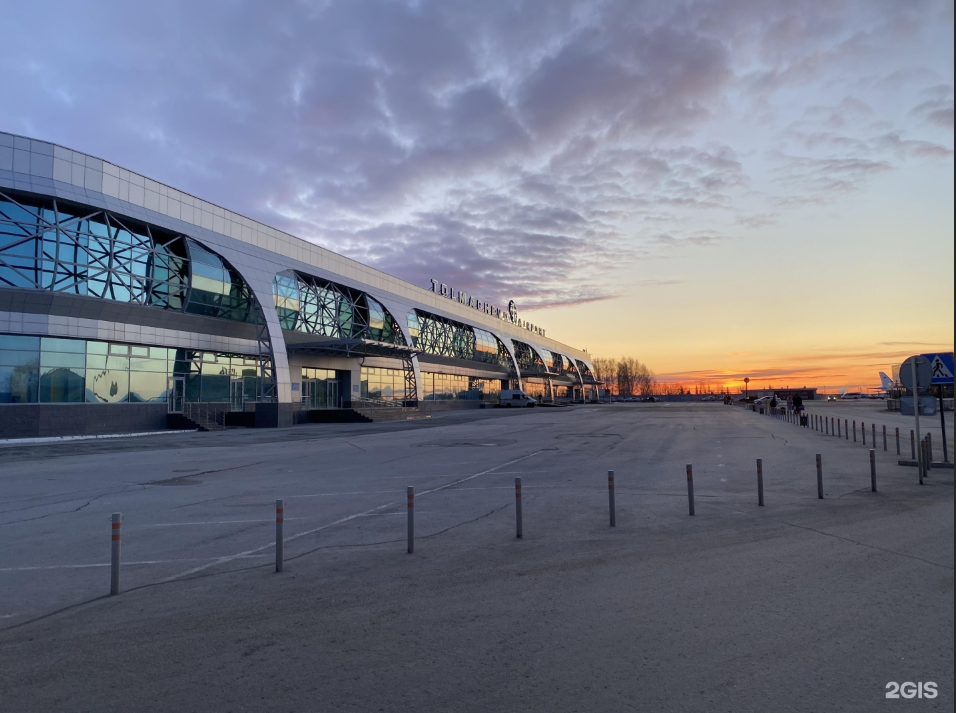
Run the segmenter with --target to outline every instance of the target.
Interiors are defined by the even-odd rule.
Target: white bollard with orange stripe
[[[122,513],[113,513],[111,524],[111,543],[112,547],[111,556],[111,588],[110,592],[111,596],[120,594],[120,575],[121,553],[121,539],[122,517]]]
[[[283,571],[284,555],[284,500],[278,498],[275,502],[276,514],[276,534],[275,553],[276,557],[275,570],[277,573]]]

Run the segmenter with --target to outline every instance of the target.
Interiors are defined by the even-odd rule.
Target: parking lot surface
[[[952,710],[953,701],[953,473],[936,469],[921,487],[915,469],[897,465],[895,452],[877,451],[878,492],[872,493],[866,447],[721,404],[662,403],[454,412],[428,420],[369,425],[317,425],[273,431],[232,431],[0,448],[0,708],[13,711],[227,710],[356,711],[795,711]],[[110,514],[123,513],[122,594],[109,595]],[[886,683],[936,681],[940,692],[935,699],[886,700]],[[285,566],[275,574],[274,502],[285,499]],[[406,554],[406,486],[416,488],[416,553]],[[522,477],[524,537],[515,539],[514,477]],[[616,471],[616,528],[608,527],[607,470]],[[755,459],[763,459],[766,506],[757,507]],[[696,515],[689,516],[685,465],[693,464]],[[825,499],[817,499],[815,454],[822,455]]]

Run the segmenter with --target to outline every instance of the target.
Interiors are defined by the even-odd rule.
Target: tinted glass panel
[[[77,403],[85,401],[85,369],[79,368],[53,367],[55,368],[41,368],[39,380],[39,401],[53,403],[59,402],[68,403]]]

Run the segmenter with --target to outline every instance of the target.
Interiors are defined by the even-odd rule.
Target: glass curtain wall
[[[274,299],[282,328],[339,339],[364,339],[392,344],[405,345],[405,339],[393,317],[379,302],[364,292],[295,272],[284,272],[276,276],[273,287]]]
[[[489,380],[466,376],[429,372],[422,372],[421,376],[424,400],[428,401],[439,400],[474,400],[497,401],[501,386],[501,380]]]
[[[230,400],[230,381],[242,378],[245,400],[255,401],[258,387],[257,357],[160,347],[74,339],[12,335],[0,335],[0,403],[141,403],[166,401],[169,375],[180,374],[186,378],[187,399],[194,401],[226,402]]]
[[[544,362],[539,354],[529,345],[521,341],[513,340],[515,351],[515,356],[519,369],[523,375],[530,373],[546,373],[547,370]]]
[[[241,277],[219,256],[187,237],[106,211],[53,199],[0,193],[0,286],[35,289],[100,298],[243,322],[255,322],[259,317],[255,298]]]
[[[405,377],[404,370],[362,366],[361,371],[361,397],[367,399],[391,401],[405,401]]]
[[[491,333],[484,330],[418,310],[411,310],[407,316],[408,325],[413,341],[413,345],[425,353],[495,365],[513,370],[513,364],[509,354],[501,341]]]

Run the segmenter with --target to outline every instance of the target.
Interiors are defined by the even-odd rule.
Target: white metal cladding
[[[280,403],[291,401],[290,372],[272,293],[272,281],[277,272],[294,269],[365,291],[381,302],[391,312],[409,339],[403,316],[412,308],[421,308],[447,318],[489,330],[512,350],[512,338],[527,343],[537,350],[548,349],[585,362],[593,370],[588,354],[488,315],[266,225],[97,158],[55,144],[0,132],[0,187],[54,197],[104,209],[190,236],[208,245],[230,262],[252,288],[264,311],[274,353]]]

